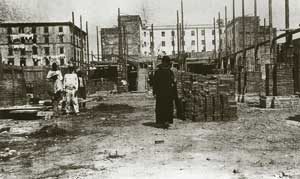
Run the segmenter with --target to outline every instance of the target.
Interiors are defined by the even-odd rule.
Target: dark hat
[[[163,56],[162,61],[162,63],[170,63],[171,61],[171,59],[167,56]]]

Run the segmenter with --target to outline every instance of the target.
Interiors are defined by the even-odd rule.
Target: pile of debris
[[[184,118],[195,121],[224,121],[233,120],[237,119],[237,104],[235,100],[235,85],[234,76],[230,75],[203,75],[184,72],[176,73],[178,95],[183,105]]]

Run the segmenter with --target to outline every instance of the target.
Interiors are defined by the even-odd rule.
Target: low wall
[[[294,111],[299,111],[300,109],[300,98],[297,96],[268,96],[266,97],[261,97],[261,107],[266,108],[284,109],[288,109]]]
[[[112,81],[110,81],[106,79],[92,79],[94,80],[89,80],[87,83],[87,88],[88,94],[93,94],[97,92],[98,91],[110,91],[114,90],[114,88],[116,85],[116,83]]]
[[[0,106],[5,106],[22,105],[26,104],[26,95],[25,84],[24,75],[22,69],[19,67],[4,65],[2,67],[2,73],[0,79]]]

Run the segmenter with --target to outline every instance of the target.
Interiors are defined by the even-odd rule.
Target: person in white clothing
[[[80,113],[79,112],[79,107],[77,95],[78,87],[78,77],[75,71],[74,67],[69,67],[69,73],[65,74],[64,79],[64,89],[66,93],[66,113],[68,114],[72,112],[73,112],[76,114]]]
[[[53,110],[56,116],[57,115],[59,114],[58,105],[60,100],[62,99],[63,87],[62,81],[63,79],[61,71],[59,70],[57,64],[55,63],[52,64],[52,69],[48,72],[47,77],[47,79],[51,80],[53,82],[53,86],[54,88],[52,93],[51,91],[51,95],[53,106]]]

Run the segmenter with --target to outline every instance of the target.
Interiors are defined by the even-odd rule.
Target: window
[[[44,33],[49,33],[49,28],[48,27],[44,27]]]
[[[60,54],[64,54],[64,47],[60,47],[59,50]]]
[[[7,28],[7,33],[10,34],[12,34],[12,28],[10,27]]]
[[[19,33],[24,33],[24,27],[19,27]]]
[[[23,49],[21,49],[21,54],[22,56],[26,55],[26,53],[25,48]]]
[[[38,50],[36,46],[34,46],[33,45],[32,50],[33,55],[37,55],[38,54]]]
[[[171,35],[173,38],[175,36],[175,32],[176,31],[172,30]]]
[[[34,35],[36,32],[36,27],[32,27],[31,33],[32,32]]]
[[[64,58],[60,58],[60,64],[61,66],[65,64],[65,59]]]
[[[63,27],[59,27],[59,32],[63,32]]]
[[[150,36],[152,37],[153,36],[153,32],[150,32]]]
[[[147,35],[146,31],[145,33],[144,31],[144,37],[148,36]]]
[[[33,41],[31,42],[36,43],[37,43],[37,36],[35,34],[33,37]]]
[[[64,41],[64,39],[62,35],[58,37],[60,38],[59,39],[60,43],[63,43]]]
[[[182,44],[185,45],[185,41],[184,40]]]
[[[222,34],[222,29],[221,30],[220,28],[219,33]]]
[[[50,55],[50,48],[48,47],[44,47],[45,56],[46,55]]]
[[[37,59],[31,59],[33,60],[33,64],[34,66],[38,66],[38,64],[39,60]]]
[[[212,44],[215,45],[215,40],[212,40]]]
[[[47,43],[49,43],[49,36],[45,36],[44,38],[44,42]]]
[[[166,45],[165,41],[162,41],[162,46],[165,47]]]
[[[163,30],[161,33],[162,38],[163,37],[165,37],[165,32]]]
[[[13,56],[13,48],[9,48],[8,50],[8,54],[9,56]]]
[[[201,30],[201,35],[204,36],[205,36],[205,30]]]
[[[12,43],[12,40],[10,35],[8,36],[7,37],[8,43]]]
[[[195,31],[193,31],[195,30],[191,31],[191,36],[195,36]]]
[[[147,43],[145,41],[144,43],[144,47],[147,47]]]
[[[191,44],[193,46],[196,44],[194,39],[193,41],[192,39]]]
[[[201,40],[201,44],[204,45],[205,45],[205,40]]]
[[[24,37],[21,37],[21,43],[23,43],[23,45],[26,41]]]
[[[20,66],[26,66],[26,58],[21,58],[20,61]]]
[[[14,65],[14,58],[8,58],[8,65]]]
[[[175,46],[175,41],[173,39],[172,44],[172,46]]]
[[[215,30],[212,30],[212,35],[215,35]]]

